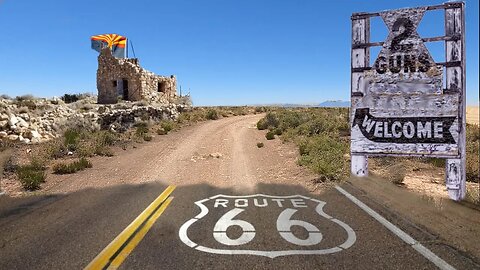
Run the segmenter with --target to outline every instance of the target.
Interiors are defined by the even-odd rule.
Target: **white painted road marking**
[[[180,228],[179,232],[179,236],[182,242],[188,246],[197,250],[210,253],[227,255],[242,254],[264,256],[272,258],[289,255],[312,255],[329,254],[342,251],[351,247],[356,241],[356,235],[352,228],[345,223],[326,214],[322,208],[327,204],[322,201],[300,195],[284,196],[273,196],[261,194],[241,196],[218,195],[195,202],[201,211],[198,215],[184,223]],[[276,221],[272,226],[277,229],[276,234],[287,243],[298,246],[298,249],[293,250],[258,250],[238,249],[240,246],[245,245],[254,240],[256,236],[255,223],[253,220],[245,221],[235,217],[250,208],[256,211],[263,209],[268,206],[274,208],[285,208],[279,215]],[[321,217],[336,224],[345,231],[346,239],[343,243],[331,248],[313,249],[300,249],[306,246],[313,247],[322,241],[323,236],[319,228],[308,222],[293,218],[294,214],[301,209],[308,210],[309,206],[317,214]],[[204,203],[211,202],[213,211],[226,211],[228,206],[232,208],[218,219],[213,229],[213,237],[217,242],[226,247],[221,249],[203,246],[199,243],[196,243],[189,238],[187,234],[188,229],[195,223],[206,216],[209,212],[209,208]],[[301,239],[295,236],[291,230],[292,226],[303,227],[307,232],[309,236],[305,239]],[[235,239],[230,238],[227,234],[227,229],[231,226],[241,227],[243,233]],[[310,206],[306,203],[310,201]],[[210,228],[202,228],[208,230]],[[208,234],[212,232],[206,231]],[[271,247],[275,249],[279,247]]]
[[[352,195],[337,185],[335,188],[341,193],[380,223],[397,236],[405,242],[410,245],[418,252],[441,269],[446,270],[454,270],[455,268],[446,262],[431,251],[427,248],[414,239],[409,235],[393,224],[372,209]]]

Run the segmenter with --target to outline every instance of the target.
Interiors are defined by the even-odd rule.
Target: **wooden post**
[[[354,48],[354,45],[369,43],[370,41],[370,17],[361,17],[362,13],[357,13],[352,16],[352,40],[351,63],[352,74],[351,77],[351,92],[352,108],[354,103],[356,102],[356,97],[362,97],[365,93],[363,77],[363,71],[358,72],[358,69],[368,67],[370,63],[369,47],[361,48]],[[368,157],[365,155],[360,155],[351,153],[351,174],[355,176],[362,177],[368,176]],[[351,108],[350,117],[353,117]]]
[[[464,3],[452,3],[450,6],[447,2],[445,12],[445,31],[446,36],[452,39],[446,41],[446,89],[449,94],[455,94],[459,95],[458,125],[459,133],[459,159],[446,159],[446,184],[448,192],[450,198],[457,201],[461,200],[465,197],[466,189],[466,167],[465,169],[466,155],[465,151],[466,141],[465,135],[466,127],[465,120],[466,110],[465,106],[466,102],[465,57],[465,31],[464,8]]]

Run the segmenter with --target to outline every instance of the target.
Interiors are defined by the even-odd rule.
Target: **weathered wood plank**
[[[458,138],[458,145],[459,157],[455,159],[447,159],[446,166],[446,185],[448,192],[450,198],[454,200],[461,200],[465,197],[466,189],[466,174],[465,161],[466,157],[465,148],[465,122],[466,110],[465,106],[466,98],[465,94],[466,90],[465,55],[465,36],[464,3],[453,3],[456,5],[449,5],[445,12],[445,32],[447,37],[452,37],[452,40],[447,40],[445,45],[446,73],[446,88],[447,92],[452,93],[456,92],[459,96],[458,109],[458,122],[457,127],[459,135]],[[460,62],[460,65],[448,65],[455,62]]]
[[[368,176],[368,159],[366,155],[362,155],[352,154],[351,157],[351,174],[358,177],[363,177]]]
[[[357,48],[353,48],[354,45],[359,44],[370,43],[370,18],[363,18],[361,19],[352,19],[352,42],[351,65],[352,70],[368,67],[370,62],[370,51],[369,47]],[[355,155],[351,157],[351,172],[354,176],[363,177],[368,175],[368,158],[364,155]],[[352,98],[357,97],[363,97],[365,90],[364,73],[352,72],[351,77],[351,92]],[[352,105],[354,103],[352,99]]]

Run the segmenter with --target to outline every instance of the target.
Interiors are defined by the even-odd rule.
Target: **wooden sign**
[[[364,176],[368,174],[368,156],[414,156],[447,158],[446,172],[447,178],[446,182],[450,197],[455,200],[462,200],[465,194],[465,60],[464,39],[464,3],[459,2],[442,4],[444,5],[393,10],[376,13],[356,13],[352,15],[351,115],[351,137],[352,175]],[[418,34],[417,29],[425,13],[437,9],[445,9],[445,36],[425,38]],[[370,43],[370,19],[374,16],[380,16],[388,28],[389,34],[384,42]],[[436,63],[430,54],[424,42],[445,41],[446,62]],[[371,67],[369,49],[373,46],[382,46],[379,54]]]

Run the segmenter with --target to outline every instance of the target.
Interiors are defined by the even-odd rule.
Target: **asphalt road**
[[[275,197],[256,196],[246,197],[253,194],[201,184],[179,187],[173,192],[174,200],[122,265],[121,269],[436,269],[435,265],[334,189],[327,190],[318,195],[312,195],[302,187],[283,185],[260,185],[254,194],[269,194]],[[47,196],[12,201],[2,198],[2,206],[9,205],[8,209],[3,208],[0,215],[1,227],[0,269],[82,269],[127,226],[152,201],[165,189],[165,185],[152,183],[140,185],[127,185],[100,190],[87,190],[63,196]],[[346,189],[360,197],[373,208],[387,217],[439,256],[457,269],[474,269],[479,266],[467,256],[448,246],[430,245],[431,235],[402,220],[394,214],[365,198],[348,184]],[[221,217],[235,209],[243,210],[231,219],[247,221],[254,229],[246,228],[248,243],[234,242],[243,234],[239,225],[226,229],[226,237],[221,235],[223,230],[214,230]],[[282,221],[289,226],[288,220],[297,220],[310,223],[319,230],[313,229],[302,223],[279,230],[278,225],[279,215],[289,209],[297,210],[288,218]],[[220,196],[203,202],[209,212],[186,228],[184,235],[179,229],[202,211],[196,202],[223,194],[241,197],[235,198]],[[324,201],[323,211],[329,216],[322,216],[315,210]],[[288,233],[290,229],[292,236],[283,238],[279,231]],[[342,221],[343,227],[332,219]],[[188,240],[193,242],[195,246],[189,246]],[[296,251],[288,256],[288,251]],[[321,254],[301,254],[310,252]]]
[[[268,142],[264,149],[257,149],[255,144],[263,135],[257,130],[250,128],[259,117],[255,116],[230,120],[206,125],[223,125],[219,132],[206,134],[190,133],[198,128],[187,129],[188,136],[177,139],[190,141],[188,148],[179,146],[178,160],[157,164],[158,180],[141,183],[128,183],[116,182],[109,185],[87,187],[62,193],[54,192],[20,198],[0,197],[0,269],[83,269],[158,196],[172,183],[178,186],[171,195],[175,198],[123,263],[120,269],[437,269],[434,263],[389,230],[332,186],[313,190],[307,180],[311,175],[302,173],[294,161],[296,153],[286,151],[290,147],[277,142]],[[346,182],[342,187],[406,233],[447,263],[457,269],[480,269],[479,260],[438,241],[438,237],[371,199],[367,195]],[[215,149],[223,153],[222,158],[189,159],[190,154],[203,150],[207,153]],[[100,173],[72,175],[71,181],[93,181]],[[134,176],[137,171],[126,165],[120,169]],[[133,153],[137,156],[149,154],[146,148]],[[113,159],[107,162],[114,164],[121,161]],[[145,147],[159,147],[160,142]],[[98,165],[108,168],[109,163]],[[121,158],[129,158],[130,153]]]

